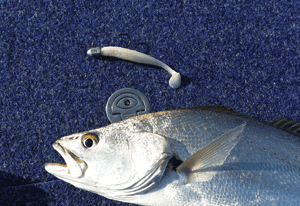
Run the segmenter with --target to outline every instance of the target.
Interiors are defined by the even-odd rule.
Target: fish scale
[[[214,138],[220,135],[222,132],[234,127],[244,121],[247,121],[247,128],[242,134],[242,140],[231,152],[230,157],[236,156],[244,163],[239,165],[238,172],[231,170],[227,170],[224,180],[228,183],[231,179],[234,182],[239,179],[251,189],[240,187],[229,187],[224,185],[227,189],[226,193],[231,194],[239,190],[244,191],[245,195],[239,195],[245,198],[261,204],[266,203],[290,201],[288,198],[284,199],[280,194],[284,191],[288,191],[291,199],[297,198],[294,202],[299,201],[299,178],[300,180],[299,160],[295,158],[299,155],[299,144],[293,144],[291,135],[278,129],[253,120],[228,114],[220,113],[214,113],[201,110],[191,110],[186,112],[185,117],[187,115],[190,128],[195,127],[198,129],[191,129],[192,134],[189,134],[188,139],[186,136],[174,135],[171,133],[166,134],[163,129],[159,131],[164,135],[184,143],[190,154],[192,154],[204,146]],[[198,135],[196,131],[205,131],[203,121],[208,125],[214,125],[214,130],[209,133]],[[175,127],[185,121],[180,121],[175,113],[172,125]],[[220,186],[223,184],[219,182],[202,183],[202,185],[206,184],[211,186],[215,184]],[[162,126],[164,117],[156,121],[154,124]],[[234,164],[234,160],[228,158],[224,165]],[[172,112],[170,112],[168,119],[172,119]],[[211,194],[216,195],[216,191],[210,191]],[[224,190],[217,193],[221,195]],[[200,137],[202,141],[196,140]],[[176,132],[181,133],[177,128]],[[226,204],[231,204],[229,200]],[[223,176],[220,172],[219,177]],[[293,164],[288,166],[284,164]],[[290,168],[287,170],[283,167]],[[278,154],[275,156],[276,150]],[[267,182],[261,180],[269,180]],[[285,187],[280,185],[286,185]]]

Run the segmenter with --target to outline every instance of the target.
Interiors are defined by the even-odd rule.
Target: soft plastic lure
[[[175,89],[179,87],[181,83],[181,75],[177,72],[161,61],[143,53],[133,50],[127,49],[127,48],[108,46],[110,47],[104,47],[102,48],[98,47],[92,48],[87,51],[87,54],[90,56],[95,57],[99,55],[105,56],[114,57],[126,60],[144,64],[148,64],[160,67],[166,70],[172,75],[169,81],[169,83],[170,87]]]

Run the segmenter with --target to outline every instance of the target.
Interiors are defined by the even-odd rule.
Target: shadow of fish
[[[148,114],[135,117],[97,129],[63,137],[55,142],[53,146],[65,160],[66,166],[55,163],[46,163],[45,168],[48,172],[65,181],[79,188],[93,192],[111,199],[143,205],[271,205],[300,204],[300,144],[296,136],[224,107],[216,106],[205,106],[192,108]],[[296,126],[291,124],[289,128]]]

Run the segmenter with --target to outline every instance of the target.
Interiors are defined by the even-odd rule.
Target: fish
[[[294,121],[287,121],[283,119],[266,122],[260,122],[250,116],[234,111],[230,108],[219,106],[201,106],[197,107],[152,113],[137,116],[96,129],[66,136],[59,139],[53,144],[53,148],[62,156],[66,164],[50,163],[45,163],[45,170],[60,179],[81,189],[89,191],[113,200],[141,205],[170,205],[174,206],[195,205],[300,205],[300,145],[299,140],[300,124]]]

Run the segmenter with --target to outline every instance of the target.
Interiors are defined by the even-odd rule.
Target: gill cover
[[[102,189],[98,194],[114,199],[119,200],[127,200],[131,199],[133,195],[141,194],[146,191],[150,189],[157,184],[160,180],[171,157],[172,157],[172,152],[168,140],[164,137],[160,135],[146,132],[142,132],[132,133],[128,133],[130,137],[130,146],[133,172],[130,179],[122,184],[106,185],[101,185],[101,183],[97,186]]]

